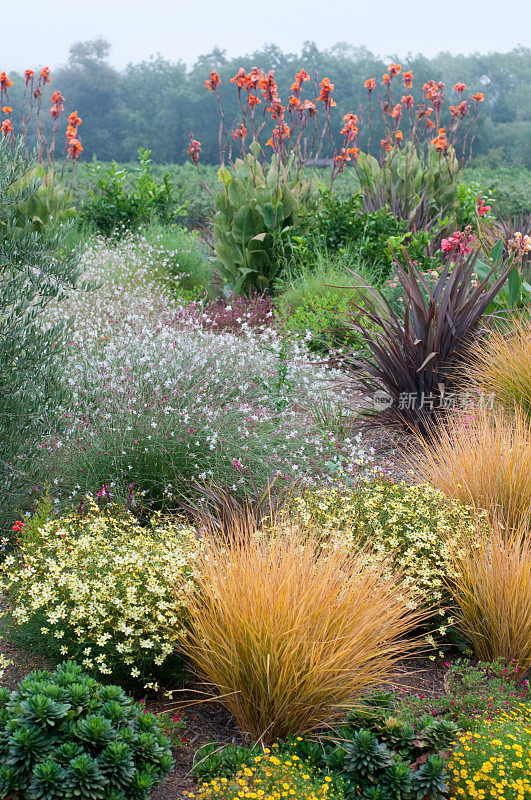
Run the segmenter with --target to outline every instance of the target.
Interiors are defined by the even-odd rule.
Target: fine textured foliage
[[[495,281],[489,281],[490,276],[479,282],[474,280],[475,256],[458,256],[454,261],[448,260],[435,281],[430,283],[404,251],[406,266],[395,260],[395,269],[406,298],[406,307],[403,321],[393,310],[384,296],[362,280],[362,303],[350,317],[350,326],[361,334],[370,355],[353,360],[355,367],[362,367],[361,381],[368,395],[373,396],[376,391],[384,392],[389,403],[369,411],[369,418],[377,417],[379,423],[414,428],[427,435],[429,428],[429,419],[436,413],[445,392],[451,389],[451,377],[467,343],[478,328],[483,314],[507,278],[512,266],[506,266]]]
[[[470,362],[467,369],[467,374],[480,391],[486,394],[492,393],[496,401],[511,413],[515,406],[521,407],[531,421],[531,319],[520,317],[511,317],[507,325],[494,330],[487,339],[477,344],[470,354]]]
[[[361,480],[353,487],[342,484],[303,493],[291,502],[291,512],[304,528],[318,529],[322,540],[327,542],[329,547],[341,547],[348,551],[361,545],[368,546],[377,558],[391,558],[397,569],[403,570],[404,578],[412,593],[412,601],[429,609],[435,617],[429,620],[431,630],[436,625],[438,637],[444,637],[452,618],[448,611],[449,597],[445,584],[450,569],[449,558],[451,552],[459,549],[461,539],[469,530],[474,521],[474,511],[457,500],[450,500],[441,492],[429,484],[418,485],[391,481],[381,476],[371,480]]]
[[[24,157],[25,147],[23,141],[13,142],[5,136],[0,143],[0,468],[0,530],[5,530],[17,508],[27,503],[34,476],[34,461],[41,438],[48,432],[60,398],[57,364],[61,349],[64,315],[44,332],[35,325],[37,318],[52,299],[61,299],[68,290],[75,286],[82,272],[77,256],[64,252],[65,232],[55,235],[46,235],[36,230],[30,220],[20,220],[20,206],[31,201],[39,187],[33,172],[34,163]]]
[[[528,518],[531,511],[531,423],[524,413],[516,408],[509,418],[504,412],[483,410],[463,416],[456,414],[446,420],[446,425],[432,431],[432,443],[419,439],[411,449],[408,456],[412,467],[448,497],[453,497],[478,509],[486,509],[493,517],[498,516],[511,527]]]
[[[22,636],[27,646],[42,646],[50,655],[76,657],[85,668],[101,675],[113,675],[123,681],[134,679],[153,685],[158,676],[178,671],[182,664],[174,658],[175,642],[182,634],[186,615],[187,595],[192,583],[191,567],[197,543],[193,532],[154,516],[148,529],[140,527],[130,515],[116,516],[89,506],[88,512],[50,520],[34,531],[30,523],[27,533],[22,528],[20,550],[17,556],[9,555],[0,566],[0,591],[9,596],[12,606],[8,614],[18,638]]]
[[[495,522],[491,530],[477,541],[475,537],[468,546],[453,554],[454,574],[451,584],[451,589],[457,608],[457,616],[460,626],[472,645],[477,656],[484,661],[502,658],[508,662],[514,660],[524,675],[531,667],[531,538],[529,526],[526,522],[516,531],[509,531],[503,523]]]
[[[41,671],[32,673],[20,683],[17,690],[11,693],[6,689],[0,689],[0,797],[26,800],[61,800],[68,798],[92,800],[146,800],[152,789],[173,767],[169,740],[164,736],[154,715],[145,713],[117,686],[103,686],[83,673],[75,662],[65,662],[52,673]]]
[[[358,550],[351,555],[321,549],[316,536],[292,527],[273,529],[270,535],[255,535],[226,544],[209,537],[202,552],[198,554],[198,591],[190,601],[191,636],[182,644],[194,667],[236,719],[242,731],[266,744],[291,733],[304,733],[338,718],[367,687],[388,679],[397,660],[419,645],[413,638],[406,638],[424,617],[422,610],[408,608],[411,592],[401,582],[401,575],[390,574],[386,564],[375,565],[366,552]]]
[[[531,794],[531,708],[527,705],[521,704],[519,708],[505,713],[493,720],[489,716],[485,719],[480,729],[473,732],[466,732],[462,735],[449,763],[451,782],[450,800],[459,800],[470,797],[474,798],[489,797],[507,800],[526,800]]]

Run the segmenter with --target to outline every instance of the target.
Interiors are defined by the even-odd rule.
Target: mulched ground
[[[168,700],[163,692],[146,698],[146,708],[151,711],[161,711],[170,709],[177,714],[182,713],[188,725],[183,733],[184,743],[174,751],[176,765],[172,773],[152,793],[151,800],[183,800],[194,787],[194,782],[190,775],[195,753],[204,745],[212,741],[220,744],[243,743],[238,729],[230,714],[218,703],[208,699],[198,690],[191,688],[174,693],[172,702]],[[426,658],[413,661],[405,661],[398,665],[395,685],[381,688],[389,690],[394,688],[413,694],[422,694],[428,697],[444,694],[444,675],[446,671],[442,661],[435,663]],[[56,666],[37,654],[15,648],[4,640],[0,640],[0,652],[14,662],[6,671],[0,684],[14,690],[18,682],[30,672],[37,669],[52,669]]]

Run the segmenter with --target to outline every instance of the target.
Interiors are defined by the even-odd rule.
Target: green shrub
[[[52,517],[38,525],[30,523],[19,531],[20,548],[0,564],[0,590],[10,598],[11,608],[4,615],[4,622],[12,636],[26,647],[37,648],[54,658],[67,657],[79,660],[83,667],[101,676],[110,676],[139,685],[153,685],[160,676],[178,676],[183,662],[175,653],[177,640],[182,634],[186,616],[187,594],[192,582],[191,564],[196,540],[192,532],[175,523],[168,523],[155,516],[149,528],[141,528],[130,514],[118,516],[89,505],[84,515],[76,512],[64,517]]]
[[[519,215],[527,215],[531,213],[531,170],[521,167],[500,166],[492,167],[475,165],[481,163],[481,156],[472,165],[464,171],[463,178],[464,183],[477,183],[486,189],[490,195],[495,196],[495,203],[493,209],[498,217],[504,218],[515,217]]]
[[[154,715],[145,713],[117,686],[103,686],[83,673],[75,662],[64,662],[53,672],[33,672],[21,682],[13,693],[0,688],[0,797],[26,800],[55,800],[78,797],[84,800],[145,800],[153,788],[173,767],[169,741],[162,733]]]
[[[50,300],[63,298],[67,291],[77,285],[82,271],[77,253],[68,252],[67,243],[68,227],[52,235],[44,225],[44,233],[29,219],[23,225],[18,210],[32,202],[41,185],[35,180],[34,163],[24,157],[25,146],[22,141],[12,143],[9,137],[4,137],[0,144],[0,441],[0,531],[9,531],[14,521],[13,516],[22,507],[27,508],[32,487],[37,482],[36,459],[42,439],[56,423],[56,411],[62,398],[59,388],[59,372],[64,324],[58,323],[43,332],[35,322]]]
[[[352,487],[340,483],[322,490],[310,491],[293,500],[292,511],[305,527],[318,526],[323,537],[335,546],[350,548],[359,544],[369,544],[379,558],[392,556],[394,563],[405,570],[405,580],[412,588],[417,603],[427,605],[435,616],[439,636],[444,637],[452,619],[448,612],[448,594],[443,585],[449,569],[448,554],[458,546],[461,536],[474,522],[474,512],[457,501],[452,501],[428,484],[408,484],[404,481],[394,482],[383,477],[377,477],[373,480],[362,480]]]
[[[137,169],[136,185],[128,189],[128,175],[126,169],[119,169],[115,161],[107,169],[96,163],[90,168],[97,187],[91,190],[88,197],[81,210],[82,217],[102,233],[109,234],[118,229],[132,229],[154,218],[168,222],[174,220],[183,213],[183,208],[177,201],[169,175],[165,173],[159,185],[153,176],[149,156],[151,151],[141,148],[138,150],[139,165]]]

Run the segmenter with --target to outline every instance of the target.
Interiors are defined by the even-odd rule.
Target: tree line
[[[280,93],[286,103],[295,73],[303,66],[310,74],[329,78],[335,84],[332,128],[337,134],[343,114],[359,110],[360,104],[366,103],[365,79],[375,77],[378,83],[389,64],[365,49],[341,43],[322,51],[312,42],[305,43],[300,54],[285,53],[278,47],[270,45],[249,55],[230,59],[220,48],[200,57],[190,70],[182,61],[171,61],[160,56],[117,70],[109,64],[110,43],[102,38],[71,45],[68,63],[52,72],[51,91],[59,89],[65,99],[65,111],[76,110],[84,121],[80,132],[84,149],[83,160],[94,158],[124,162],[135,160],[138,147],[150,148],[154,161],[162,163],[183,163],[191,134],[202,143],[201,161],[214,164],[219,161],[219,111],[215,96],[206,90],[205,81],[214,69],[220,74],[223,109],[228,126],[239,116],[236,88],[229,82],[241,66],[247,70],[256,65],[266,71],[273,69]],[[481,156],[489,165],[509,164],[531,168],[531,102],[529,88],[531,84],[531,48],[519,47],[507,53],[474,54],[467,56],[442,53],[430,59],[420,55],[403,59],[393,57],[415,75],[413,94],[420,100],[422,84],[430,79],[442,80],[451,94],[456,82],[463,81],[472,92],[482,91],[485,97],[473,146],[473,157]],[[13,123],[15,130],[23,92],[24,75],[12,73]],[[379,131],[376,116],[372,139],[377,142]],[[361,146],[367,145],[363,126],[360,137]]]

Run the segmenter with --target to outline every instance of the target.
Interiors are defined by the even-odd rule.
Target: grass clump
[[[511,531],[502,523],[495,521],[492,529],[477,541],[475,535],[467,547],[453,553],[454,575],[450,586],[457,609],[456,614],[460,627],[472,645],[477,656],[484,661],[499,659],[516,662],[521,673],[526,674],[531,667],[531,538],[528,524],[524,523],[515,531]]]
[[[467,373],[480,392],[493,397],[509,413],[518,405],[531,418],[531,318],[515,317],[510,320],[510,326],[496,329],[484,340],[471,351],[470,362]]]
[[[455,498],[478,509],[485,509],[493,518],[497,516],[510,527],[516,527],[531,514],[531,421],[519,408],[509,417],[499,410],[493,411],[484,409],[463,416],[455,414],[448,418],[445,425],[433,430],[434,436],[430,441],[419,439],[409,453],[411,466],[448,497]]]
[[[191,635],[182,645],[193,666],[233,715],[243,733],[266,745],[290,734],[303,734],[338,719],[355,699],[368,688],[389,678],[397,661],[419,645],[410,635],[422,619],[424,611],[409,608],[411,593],[399,573],[393,573],[384,562],[378,564],[362,549],[350,554],[320,548],[317,536],[293,526],[274,528],[269,534],[233,538],[228,544],[210,536],[198,556],[198,588],[189,602]]]

